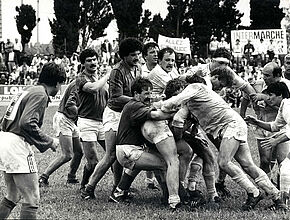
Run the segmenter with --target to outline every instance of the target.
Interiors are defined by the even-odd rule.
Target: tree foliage
[[[121,40],[127,37],[138,37],[139,30],[138,28],[138,24],[140,20],[140,18],[142,14],[142,5],[144,2],[144,0],[108,0],[111,4],[113,10],[114,16],[117,22],[117,24],[119,31],[120,37],[119,35],[120,40]]]
[[[104,30],[109,24],[112,20],[113,16],[110,4],[105,0],[82,0],[81,3],[80,24],[80,30],[82,42],[82,48],[85,48],[89,39],[90,38],[94,40],[99,37],[105,36],[104,35]]]
[[[16,7],[16,10],[18,13],[15,18],[16,20],[17,29],[19,33],[21,36],[21,43],[23,47],[23,52],[25,49],[25,44],[29,43],[30,40],[32,35],[32,32],[36,25],[36,18],[35,11],[31,5],[27,5],[23,4],[19,7]]]
[[[56,55],[64,55],[62,54],[72,55],[72,53],[76,51],[79,43],[79,22],[78,24],[80,14],[80,10],[79,8],[80,4],[80,0],[55,0],[54,3],[55,19],[49,22],[51,27],[51,31],[53,36],[53,44],[54,50]]]
[[[144,12],[142,18],[141,16],[141,20],[138,25],[138,37],[142,42],[143,40],[148,34],[150,25],[151,25],[151,14],[152,14],[147,8]]]
[[[281,20],[283,19],[284,15],[282,11],[279,7],[280,0],[262,0],[264,1],[258,0],[250,0],[250,9],[251,7],[250,16],[251,21],[252,19],[251,25],[251,29],[276,29],[281,27],[280,24]]]

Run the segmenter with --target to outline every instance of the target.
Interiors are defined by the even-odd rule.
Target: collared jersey
[[[105,86],[97,91],[98,92],[91,93],[83,91],[83,86],[88,82],[95,82],[98,80],[96,76],[90,75],[83,71],[76,79],[76,87],[79,99],[80,104],[79,102],[78,115],[79,117],[84,118],[90,119],[98,121],[102,121],[102,118],[103,112],[106,106],[108,98],[108,92]]]
[[[35,146],[40,152],[43,152],[50,148],[53,142],[52,138],[41,131],[40,127],[42,127],[45,110],[50,100],[44,86],[40,85],[32,86],[26,87],[23,91],[18,94],[14,96],[5,113],[3,119],[1,127],[3,131],[7,132],[11,132],[17,135],[22,136],[30,144]]]

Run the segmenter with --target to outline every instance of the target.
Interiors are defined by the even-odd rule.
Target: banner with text
[[[1,85],[0,88],[0,106],[8,106],[8,105],[12,99],[13,96],[18,93],[22,91],[26,86],[24,85]],[[67,87],[67,85],[62,85],[60,90],[56,96],[52,97],[50,97],[51,101],[50,106],[57,106],[61,100],[64,92]]]
[[[190,45],[190,43],[189,38],[184,38],[186,39],[180,38],[171,38],[160,35],[158,37],[158,44],[161,50],[162,49],[166,47],[170,47],[175,50],[176,53],[191,54]]]
[[[248,43],[248,40],[252,40],[251,41],[255,48],[255,45],[259,45],[260,41],[260,39],[263,39],[265,44],[267,45],[271,44],[270,43],[271,38],[275,47],[275,53],[278,54],[287,54],[287,44],[286,33],[286,29],[267,29],[263,30],[235,30],[231,31],[231,44],[234,45],[237,39],[239,39],[241,45],[244,45]]]

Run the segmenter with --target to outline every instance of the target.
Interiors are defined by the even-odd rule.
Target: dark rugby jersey
[[[117,136],[117,144],[121,145],[124,144],[136,145],[138,146],[142,145],[147,142],[143,136],[141,131],[141,127],[144,123],[146,121],[151,119],[151,118],[150,114],[152,110],[156,110],[152,107],[146,106],[146,105],[139,101],[132,99],[125,105],[121,115]]]
[[[17,135],[24,137],[26,141],[30,144],[35,146],[40,152],[43,152],[50,148],[54,140],[49,136],[43,133],[40,128],[42,126],[44,114],[49,101],[49,97],[46,91],[44,86],[40,85],[34,86],[26,87],[23,91],[16,95],[14,97],[7,109],[3,118],[1,127],[3,131],[7,132],[11,132]]]
[[[131,91],[131,87],[132,83],[136,78],[141,76],[142,70],[141,71],[141,66],[136,66],[132,72],[130,71],[130,67],[122,60],[114,66],[113,70],[111,72],[109,80],[109,94],[108,107],[113,110],[119,112],[121,112],[125,104],[130,100],[132,96]]]
[[[66,117],[74,121],[78,120],[77,119],[78,113],[77,105],[78,107],[79,102],[78,98],[78,94],[76,90],[76,82],[75,80],[71,82],[66,89],[63,95],[63,97],[59,105],[58,112],[59,112],[63,113]]]
[[[79,103],[78,114],[79,117],[84,118],[100,121],[102,121],[103,112],[106,106],[108,98],[108,92],[106,86],[105,86],[98,91],[93,93],[91,93],[83,91],[83,86],[88,82],[96,82],[97,80],[94,76],[87,74],[84,70],[76,79],[76,87],[79,99]]]

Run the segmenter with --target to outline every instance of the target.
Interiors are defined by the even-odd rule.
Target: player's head
[[[121,41],[119,47],[119,52],[120,58],[126,62],[129,66],[133,66],[138,64],[140,59],[140,55],[142,51],[143,46],[142,42],[135,38],[130,38],[132,37],[128,38],[127,38]]]
[[[281,103],[283,99],[288,98],[289,98],[289,92],[288,88],[286,84],[282,82],[273,82],[275,83],[271,83],[267,88],[266,92],[269,96],[269,97],[268,101],[271,106],[280,106]]]
[[[94,49],[88,48],[84,50],[83,50],[80,55],[80,61],[84,68],[88,73],[95,73],[95,70],[96,72],[98,65],[98,61],[97,63],[98,56],[97,52]]]
[[[178,94],[185,88],[186,84],[186,82],[180,79],[176,78],[177,79],[170,80],[167,84],[165,88],[164,93],[166,97],[166,99],[168,99]]]
[[[231,55],[230,51],[224,48],[218,48],[214,53],[212,57],[212,61],[211,68],[213,70],[218,67],[222,66],[226,66],[229,65],[231,59]]]
[[[133,97],[138,101],[140,101],[144,103],[145,104],[150,104],[152,92],[153,85],[152,84],[148,79],[140,77],[141,78],[137,78],[133,83],[131,87],[131,92]]]
[[[171,72],[174,66],[176,57],[175,51],[171,48],[167,47],[162,49],[158,52],[158,58],[159,64],[164,71],[168,73],[169,72]]]
[[[210,73],[211,77],[211,81],[213,88],[213,90],[218,90],[222,88],[223,87],[231,87],[233,84],[234,75],[233,70],[226,66],[221,66],[216,68]]]
[[[142,53],[143,57],[144,58],[146,62],[151,63],[157,64],[158,60],[158,55],[159,47],[157,43],[153,42],[149,42],[144,45]]]
[[[57,64],[53,62],[49,62],[45,64],[44,65],[40,73],[38,81],[39,84],[45,84],[45,85],[53,88],[49,95],[53,96],[56,95],[60,88],[60,85],[64,83],[66,80],[66,74],[64,68]]]
[[[273,62],[268,62],[264,67],[262,71],[264,82],[265,80],[266,85],[270,85],[270,84],[275,82],[280,81],[280,79],[282,75],[282,69],[279,67],[277,63]]]

